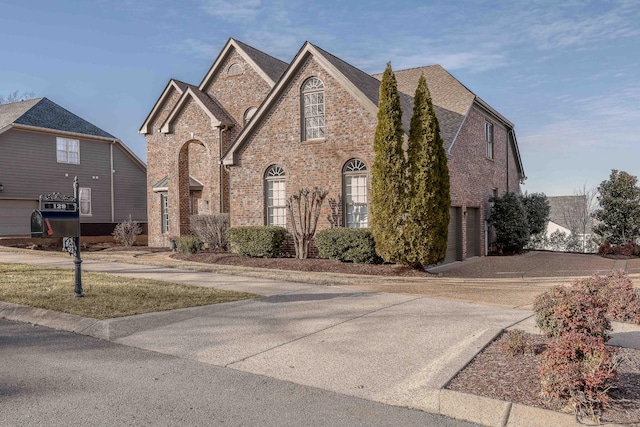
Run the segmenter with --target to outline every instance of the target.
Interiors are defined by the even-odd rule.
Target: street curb
[[[576,421],[575,416],[509,402],[455,391],[444,388],[427,392],[420,403],[414,407],[419,410],[479,424],[489,427],[537,427],[542,425],[560,427],[565,426],[569,427],[584,426]],[[198,316],[200,311],[211,307],[204,306],[173,310],[170,312],[150,313],[105,320],[97,320],[60,312],[10,303],[0,302],[0,318],[43,326],[109,341],[115,341],[134,332],[142,325],[151,323],[158,326],[162,323],[175,322]],[[245,301],[237,301],[229,304],[247,303]]]
[[[568,414],[485,397],[445,389],[437,391],[438,414],[449,417],[479,424],[489,427],[537,427],[541,426],[568,427],[585,427],[584,423],[578,422],[573,414]],[[616,424],[601,424],[612,426]]]
[[[211,309],[211,305],[193,307],[134,315],[116,318],[101,320],[45,309],[4,302],[0,301],[0,318],[32,324],[93,337],[109,341],[114,341],[132,334],[142,329],[165,326],[169,324],[183,321],[206,313]],[[244,304],[251,300],[243,300],[225,303],[224,307],[233,307]]]

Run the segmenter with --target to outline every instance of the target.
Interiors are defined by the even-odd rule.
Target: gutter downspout
[[[223,141],[224,133],[227,129],[227,125],[221,125],[219,129],[219,157],[218,161],[219,165],[219,213],[224,213],[224,167],[222,163],[223,153]]]
[[[110,142],[110,186],[111,208],[111,222],[115,224],[115,216],[114,195],[114,169],[113,152],[113,148],[115,141]]]
[[[510,139],[512,135],[513,130],[510,130],[508,134],[507,140],[506,153],[506,177],[507,183],[506,181],[507,192],[509,192],[509,153]]]

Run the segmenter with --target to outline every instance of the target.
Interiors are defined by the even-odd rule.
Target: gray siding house
[[[38,98],[0,106],[0,236],[28,236],[30,232],[29,218],[32,211],[38,208],[39,195],[57,193],[73,196],[73,178],[78,175],[81,201],[80,218],[83,235],[110,235],[116,224],[130,217],[146,225],[147,218],[146,199],[146,165],[117,138],[58,105],[47,98]]]

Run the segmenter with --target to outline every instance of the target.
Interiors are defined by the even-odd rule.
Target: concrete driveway
[[[604,273],[623,265],[620,261],[580,255],[563,255],[534,252],[521,257],[487,257],[443,267],[443,276],[420,279],[382,278],[344,278],[339,285],[329,285],[326,278],[320,281],[323,285],[296,282],[288,272],[286,280],[279,280],[277,271],[269,273],[247,271],[247,275],[213,273],[184,262],[191,270],[167,267],[164,263],[176,266],[175,262],[159,256],[144,260],[136,256],[130,263],[114,262],[104,259],[86,259],[82,269],[262,294],[265,298],[100,321],[4,303],[0,303],[0,317],[35,323],[108,339],[118,343],[214,365],[257,374],[385,403],[415,408],[492,425],[501,425],[507,417],[520,425],[536,425],[541,416],[553,418],[558,415],[524,407],[522,418],[517,410],[510,415],[510,404],[442,390],[443,386],[501,331],[512,326],[532,328],[532,311],[513,308],[523,306],[523,293],[529,298],[556,283],[570,281],[573,276],[558,276],[561,272],[580,271],[585,277],[594,272]],[[0,249],[0,262],[17,262],[72,268],[72,258],[33,251],[8,251]],[[624,269],[637,269],[635,261],[624,261]],[[479,301],[484,304],[473,304],[458,300]],[[313,277],[305,276],[305,280],[313,282]],[[469,277],[474,271],[480,278]]]

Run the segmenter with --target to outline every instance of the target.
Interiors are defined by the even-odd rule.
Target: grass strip
[[[125,277],[112,274],[82,271],[84,298],[74,298],[74,285],[75,281],[74,270],[52,267],[44,267],[22,264],[0,263],[0,300],[7,302],[58,311],[101,320],[146,313],[236,301],[260,297],[255,294],[179,284],[154,280]]]

